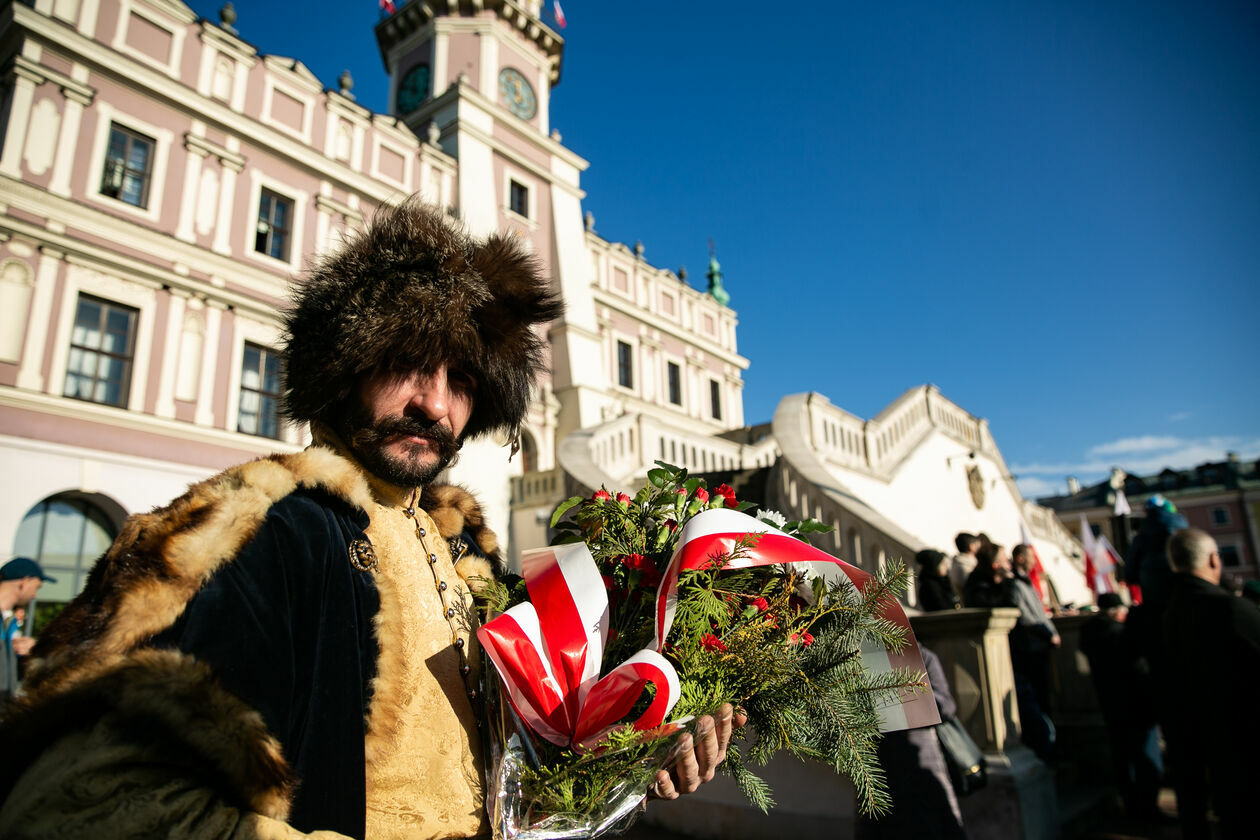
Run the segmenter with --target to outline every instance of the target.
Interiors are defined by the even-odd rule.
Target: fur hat
[[[297,288],[294,303],[285,316],[286,337],[283,405],[285,414],[294,421],[327,420],[330,411],[352,393],[361,374],[377,370],[431,372],[444,362],[459,366],[476,377],[478,386],[472,414],[463,433],[470,438],[494,431],[515,429],[525,416],[531,387],[544,365],[544,341],[533,329],[560,316],[564,307],[533,259],[515,240],[495,233],[483,241],[473,239],[442,211],[412,198],[397,207],[380,207],[367,227],[335,252],[320,259]]]

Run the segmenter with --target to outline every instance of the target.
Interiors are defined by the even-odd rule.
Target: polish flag
[[[388,15],[393,15],[396,11],[396,7],[393,0],[379,0],[379,8]]]
[[[555,0],[553,6],[554,16],[556,21],[560,28],[564,29],[567,25],[567,22],[559,0]]]
[[[1039,598],[1045,606],[1048,601],[1045,579],[1045,571],[1036,549],[1030,533],[1025,523],[1021,519],[1020,524],[1021,542],[1029,547],[1033,558],[1033,562],[1029,570],[1029,578]]]
[[[1104,538],[1096,538],[1083,513],[1080,518],[1081,528],[1081,538],[1085,553],[1086,575],[1088,584],[1095,595],[1114,591],[1109,575],[1115,568],[1115,563],[1104,547],[1109,545]]]

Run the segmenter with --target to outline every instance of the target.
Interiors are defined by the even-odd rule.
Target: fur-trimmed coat
[[[226,471],[197,485],[165,508],[129,518],[120,537],[93,570],[85,590],[41,637],[21,701],[5,716],[0,736],[7,747],[0,774],[0,837],[142,836],[240,838],[364,835],[366,749],[375,698],[390,697],[400,689],[380,682],[390,673],[378,644],[388,605],[371,572],[350,561],[351,546],[365,544],[375,495],[360,467],[329,449],[316,445],[298,454],[270,456]],[[456,541],[456,573],[466,580],[490,574],[498,546],[470,495],[456,487],[432,487],[418,501],[444,539]]]

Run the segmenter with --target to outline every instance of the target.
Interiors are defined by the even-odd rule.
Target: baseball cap
[[[0,580],[14,580],[29,577],[37,577],[48,582],[55,583],[56,579],[46,574],[40,565],[35,561],[26,557],[16,557],[0,567]]]

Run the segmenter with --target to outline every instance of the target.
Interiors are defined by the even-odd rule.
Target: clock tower
[[[540,19],[542,0],[409,0],[374,30],[390,80],[390,111],[420,138],[428,138],[455,162],[457,186],[451,207],[473,234],[482,236],[497,231],[519,236],[532,251],[566,302],[566,315],[549,329],[551,363],[522,434],[535,470],[554,469],[556,442],[568,433],[600,423],[606,378],[601,366],[601,341],[592,287],[591,266],[582,214],[580,176],[589,163],[562,145],[559,133],[550,127],[550,90],[559,82],[564,39]],[[506,521],[508,505],[503,448],[466,446],[452,479],[481,486],[477,476],[504,476],[501,488],[476,486],[497,533],[510,537]],[[514,460],[506,474],[520,473],[520,459]]]

